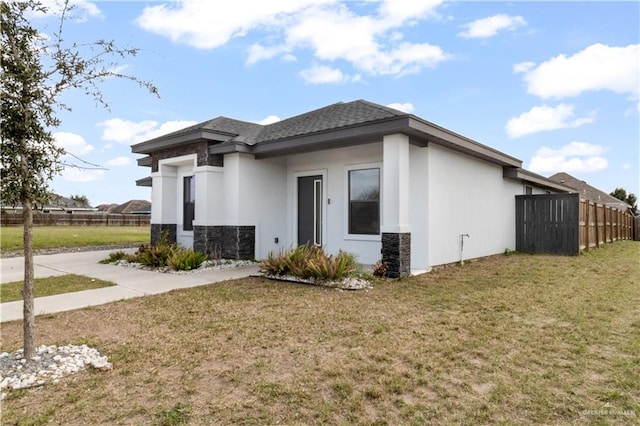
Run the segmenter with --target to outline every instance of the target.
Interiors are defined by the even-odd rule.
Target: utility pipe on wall
[[[463,253],[464,239],[465,237],[469,238],[470,237],[468,233],[466,234],[461,234],[460,237],[460,264],[463,265],[464,265]]]

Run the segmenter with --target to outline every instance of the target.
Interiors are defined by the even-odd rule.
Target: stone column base
[[[167,233],[167,243],[176,243],[177,239],[177,224],[151,224],[151,235],[150,242],[153,247],[161,240],[163,233]]]
[[[247,260],[255,258],[255,226],[194,226],[194,249],[202,252],[212,257],[219,257],[227,259]]]
[[[382,249],[381,247],[382,260],[387,266],[386,276],[390,278],[397,278],[411,275],[411,266],[410,262],[411,256],[411,233],[382,233]]]

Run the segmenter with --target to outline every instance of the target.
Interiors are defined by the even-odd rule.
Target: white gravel
[[[150,267],[134,262],[128,262],[123,259],[115,262],[113,264],[118,266],[154,271],[162,273],[169,273],[179,275],[185,275],[200,272],[210,271],[222,269],[241,267],[258,264],[254,261],[248,260],[229,260],[225,259],[215,260],[210,260],[203,263],[199,268],[185,271],[174,270],[169,267]]]
[[[101,355],[99,351],[86,345],[47,346],[43,345],[36,349],[36,355],[30,360],[24,359],[22,348],[12,353],[0,353],[0,400],[5,399],[7,389],[13,390],[41,386],[49,382],[56,384],[60,378],[73,374],[84,369],[88,366],[102,370],[112,370],[112,365],[106,356]]]
[[[338,280],[319,280],[312,278],[305,279],[289,275],[271,275],[263,274],[262,276],[269,279],[292,282],[335,288],[341,290],[354,290],[369,289],[373,288],[370,281],[362,278],[354,277],[345,278]]]

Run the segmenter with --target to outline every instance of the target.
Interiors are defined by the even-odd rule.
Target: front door
[[[298,245],[309,244],[322,245],[322,232],[323,220],[322,213],[323,201],[322,187],[323,189],[322,179],[322,175],[310,176],[298,177]]]

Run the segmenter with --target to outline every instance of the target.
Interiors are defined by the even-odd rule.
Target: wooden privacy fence
[[[148,226],[150,223],[150,215],[125,214],[103,213],[75,213],[71,214],[65,213],[50,213],[34,212],[34,225],[39,226]],[[23,223],[21,212],[16,213],[3,211],[0,218],[2,226],[21,226]]]
[[[631,240],[634,236],[634,217],[628,212],[579,198],[579,194],[547,194],[545,195],[522,195],[516,196],[516,250],[526,253],[541,253],[567,255],[577,255],[581,250],[585,250],[618,240]]]
[[[593,247],[598,247],[603,244],[620,240],[628,240],[633,239],[633,235],[634,217],[627,212],[587,200],[580,199],[580,250],[588,250]]]

